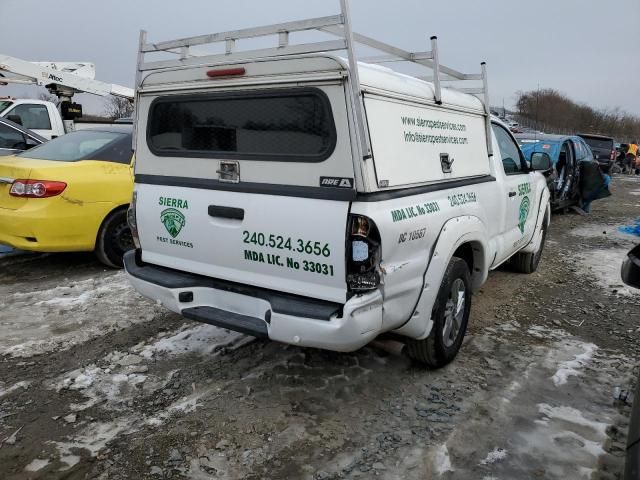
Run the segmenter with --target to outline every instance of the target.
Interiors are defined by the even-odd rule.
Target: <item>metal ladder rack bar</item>
[[[347,48],[351,79],[350,82],[354,102],[356,102],[355,114],[356,120],[356,129],[358,133],[361,149],[361,153],[364,158],[369,158],[372,154],[368,132],[366,127],[365,118],[364,100],[361,92],[358,67],[354,47],[354,36],[352,30],[348,0],[340,0],[343,23],[342,30],[343,28],[342,36],[345,40]]]
[[[245,39],[271,35],[283,32],[293,32],[318,29],[319,28],[334,25],[340,25],[344,24],[342,15],[335,15],[333,16],[321,17],[298,21],[289,22],[259,27],[236,30],[185,38],[169,41],[153,43],[146,43],[143,47],[143,53],[164,51],[178,48],[188,46],[204,45],[224,41],[228,39]]]
[[[434,99],[437,104],[442,104],[441,82],[482,81],[482,86],[473,88],[458,88],[457,90],[477,96],[483,103],[486,120],[488,153],[492,156],[491,136],[491,124],[486,63],[481,63],[481,74],[467,74],[441,64],[439,60],[437,37],[431,37],[431,51],[410,52],[352,31],[349,0],[340,0],[341,14],[251,28],[235,30],[154,43],[147,43],[145,31],[141,31],[136,78],[136,89],[141,86],[143,72],[162,69],[209,64],[220,64],[231,61],[245,61],[285,56],[324,52],[347,51],[349,70],[349,81],[354,103],[355,119],[361,150],[365,159],[371,155],[370,141],[365,123],[364,105],[355,50],[355,44],[364,45],[385,54],[368,60],[372,63],[410,62],[433,70],[433,76],[416,78],[433,82],[435,92]],[[290,32],[315,31],[334,35],[339,39],[299,44],[291,44]],[[238,49],[238,40],[277,35],[277,47],[250,50]],[[225,53],[199,56],[190,54],[190,47],[223,42]],[[178,54],[178,59],[145,62],[145,54],[157,52]]]
[[[225,53],[202,56],[193,56],[182,59],[168,60],[143,63],[140,68],[141,71],[157,70],[165,68],[202,65],[208,63],[212,64],[238,60],[247,60],[274,57],[279,57],[285,55],[292,55],[344,50],[347,48],[345,40],[332,40],[328,41],[296,45],[290,45],[286,47],[277,47],[245,51],[235,51],[229,54]]]

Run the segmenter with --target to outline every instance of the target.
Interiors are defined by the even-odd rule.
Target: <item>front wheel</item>
[[[451,362],[457,354],[461,346],[466,330],[470,313],[472,293],[469,268],[465,260],[453,256],[448,266],[441,284],[432,313],[433,326],[431,332],[427,338],[420,340],[411,339],[407,341],[407,352],[409,357],[432,368],[439,368]]]
[[[114,268],[123,268],[123,254],[134,248],[133,238],[129,227],[127,223],[126,210],[117,210],[109,215],[104,221],[99,231],[96,244],[95,253],[99,261],[108,266]]]

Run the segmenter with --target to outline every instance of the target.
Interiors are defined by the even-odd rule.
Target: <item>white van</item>
[[[484,283],[490,270],[511,259],[513,267],[528,274],[538,267],[550,218],[549,195],[544,178],[527,164],[507,126],[489,118],[484,103],[473,95],[440,87],[439,75],[459,73],[438,64],[435,38],[432,51],[413,54],[376,42],[376,48],[433,67],[436,73],[433,84],[382,67],[354,62],[353,40],[370,44],[376,41],[351,32],[347,10],[340,16],[150,44],[142,33],[137,94],[135,191],[129,216],[138,249],[125,256],[125,269],[138,292],[191,319],[290,344],[353,352],[386,331],[406,337],[410,357],[436,368],[452,360],[460,348],[469,317],[472,293]],[[312,28],[336,34],[341,40],[290,46],[287,32]],[[278,33],[279,48],[247,52],[235,51],[235,39]],[[184,53],[190,46],[225,40],[228,53],[210,57],[190,57]],[[181,59],[144,63],[145,53],[180,49]],[[537,169],[550,169],[550,159],[542,153],[531,161]],[[349,60],[321,51],[347,49]],[[484,82],[479,94],[486,94],[486,75],[465,75]]]

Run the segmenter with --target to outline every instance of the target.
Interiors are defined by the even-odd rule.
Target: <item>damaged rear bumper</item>
[[[125,254],[124,265],[130,281],[136,290],[146,297],[160,302],[168,309],[191,319],[256,336],[291,344],[337,351],[354,351],[367,344],[382,332],[382,294],[377,290],[366,294],[352,297],[344,305],[267,289],[230,282],[144,263],[140,259],[139,251],[132,251]]]

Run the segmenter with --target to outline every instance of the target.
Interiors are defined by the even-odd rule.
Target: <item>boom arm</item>
[[[75,93],[90,93],[95,95],[104,96],[112,95],[133,100],[134,96],[134,90],[120,85],[106,83],[95,79],[95,67],[92,63],[30,62],[6,55],[0,53],[0,83],[17,83],[32,84],[40,86],[45,86],[53,93],[61,97],[70,97]],[[5,73],[12,75],[8,78]]]

